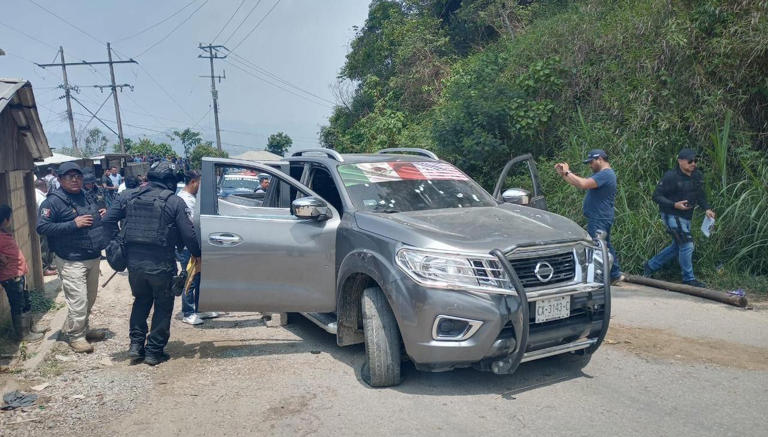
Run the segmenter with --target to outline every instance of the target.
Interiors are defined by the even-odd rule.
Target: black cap
[[[66,162],[60,165],[57,173],[61,176],[65,174],[70,171],[76,171],[81,174],[83,174],[83,172],[80,166],[73,162]]]
[[[608,156],[606,152],[604,150],[600,149],[593,149],[588,153],[587,158],[582,162],[586,164],[589,163],[593,160],[598,158],[602,158],[606,160],[607,160]]]
[[[88,172],[84,174],[83,183],[86,184],[92,184],[96,183],[97,180],[94,174],[89,172]]]
[[[682,148],[678,154],[678,159],[691,160],[695,159],[697,156],[697,154],[695,150],[688,148]]]

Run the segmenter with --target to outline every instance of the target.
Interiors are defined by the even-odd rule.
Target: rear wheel
[[[362,377],[366,383],[373,387],[384,387],[398,385],[401,381],[401,364],[400,335],[395,317],[380,287],[371,287],[364,290],[362,298],[362,313],[365,342],[366,362],[362,370]]]

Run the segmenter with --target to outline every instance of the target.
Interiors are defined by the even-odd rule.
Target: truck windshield
[[[429,162],[385,162],[346,164],[339,166],[339,172],[351,199],[356,208],[361,211],[389,213],[451,208],[496,206],[496,202],[491,196],[469,177],[448,163],[431,161]]]

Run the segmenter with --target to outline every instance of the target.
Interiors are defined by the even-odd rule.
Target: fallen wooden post
[[[636,275],[625,275],[624,280],[627,282],[640,284],[691,295],[721,302],[739,307],[746,307],[748,303],[746,296],[731,295],[726,292],[681,284],[658,280]]]

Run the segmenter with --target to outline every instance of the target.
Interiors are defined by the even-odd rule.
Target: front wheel
[[[362,370],[362,379],[372,387],[384,387],[398,385],[401,381],[401,349],[399,329],[393,313],[380,287],[371,287],[364,290],[361,304],[365,342],[366,362]]]

